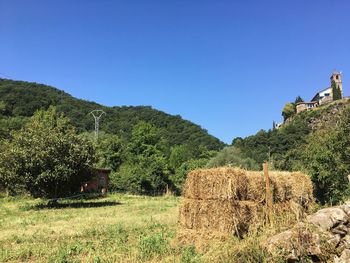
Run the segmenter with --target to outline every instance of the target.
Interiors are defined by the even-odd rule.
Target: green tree
[[[57,114],[55,107],[51,107],[46,111],[38,111],[25,126],[19,131],[13,133],[13,140],[4,142],[4,149],[0,153],[0,182],[11,192],[16,192],[21,187],[35,197],[40,197],[55,198],[70,195],[79,189],[81,183],[89,179],[92,175],[92,168],[95,161],[93,145],[76,134],[75,129],[69,124],[69,120],[62,115]]]
[[[304,102],[304,100],[299,96],[297,96],[294,103],[296,106],[297,103]]]
[[[293,103],[286,103],[282,111],[282,115],[284,119],[285,122],[288,118],[289,118],[293,116],[295,113],[295,107]]]
[[[216,154],[216,151],[211,151],[209,150],[205,147],[196,143],[188,143],[190,144],[186,144],[175,146],[171,149],[171,151],[169,159],[169,167],[174,170],[175,170],[183,164],[183,163],[192,159],[208,159],[212,157],[212,156]]]
[[[2,101],[0,101],[0,115],[4,114],[6,111],[6,103]]]
[[[331,84],[332,90],[333,98],[334,102],[336,100],[342,99],[342,94],[340,89],[337,85],[333,79]]]
[[[10,139],[11,137],[11,132],[18,130],[20,130],[29,119],[28,117],[19,117],[21,116],[15,117],[1,117],[0,115],[0,139]]]
[[[210,159],[206,166],[210,168],[213,167],[229,166],[238,167],[245,169],[252,170],[259,170],[260,166],[252,159],[248,157],[244,156],[240,149],[237,148],[233,146],[230,146],[225,148],[221,151],[214,157]]]
[[[98,142],[96,146],[97,150],[96,149],[98,160],[97,165],[100,167],[109,168],[115,171],[119,169],[124,159],[125,149],[125,144],[123,140],[118,136],[109,134],[101,133]]]
[[[347,177],[350,172],[350,109],[347,109],[342,117],[338,127],[330,127],[327,129],[320,130],[314,133],[309,136],[306,145],[302,154],[302,163],[306,170],[311,176],[315,186],[315,194],[318,200],[323,203],[336,203],[344,198],[348,193],[348,182]]]
[[[148,123],[144,122],[139,122],[133,129],[130,142],[127,147],[126,160],[121,166],[119,171],[114,177],[116,181],[115,184],[118,190],[122,190],[140,194],[159,194],[165,191],[166,187],[170,184],[169,176],[168,161],[169,147],[165,139],[161,135],[160,130]]]
[[[175,146],[171,149],[171,153],[169,159],[169,166],[174,170],[175,170],[182,165],[182,163],[191,159],[194,157],[193,150],[187,145],[177,145],[179,146]]]

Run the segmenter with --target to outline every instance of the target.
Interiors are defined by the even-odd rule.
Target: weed
[[[168,242],[164,236],[163,233],[157,233],[147,236],[141,236],[139,239],[138,248],[140,252],[140,255],[142,259],[149,259],[157,255],[163,255],[167,253],[170,249],[169,243]]]
[[[186,247],[182,250],[181,259],[181,263],[197,263],[202,262],[202,255],[197,253],[195,248],[192,244],[192,246],[188,246]]]

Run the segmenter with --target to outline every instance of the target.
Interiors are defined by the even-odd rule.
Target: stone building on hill
[[[341,72],[339,72],[335,71],[330,78],[331,86],[318,92],[312,99],[310,102],[301,102],[297,103],[296,107],[296,111],[297,113],[317,107],[331,102],[335,100],[334,97],[332,85],[333,81],[334,82],[336,86],[340,91],[341,97],[343,97],[343,90],[341,76]]]

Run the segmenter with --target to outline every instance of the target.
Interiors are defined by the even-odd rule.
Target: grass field
[[[218,246],[214,245],[204,254],[197,253],[193,246],[180,246],[177,242],[175,237],[177,228],[177,213],[180,197],[149,197],[114,194],[107,197],[87,200],[60,201],[60,205],[50,209],[42,200],[22,197],[14,198],[10,197],[0,198],[0,262],[272,262],[259,247],[262,238],[266,237],[266,233],[271,234],[281,230],[283,226],[276,228],[268,229],[259,236],[255,234],[242,240],[234,238],[225,243]]]
[[[173,197],[146,197],[123,195],[111,195],[105,198],[79,201],[66,201],[59,207],[54,209],[40,206],[41,200],[26,198],[0,198],[0,262],[7,262],[131,262],[160,261],[169,262],[185,260],[187,250],[184,249],[185,254],[170,244],[176,232],[177,212],[179,198]]]

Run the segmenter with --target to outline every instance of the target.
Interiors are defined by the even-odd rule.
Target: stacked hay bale
[[[197,243],[199,238],[203,242],[203,238],[209,240],[215,237],[222,239],[231,235],[243,236],[252,224],[256,225],[264,223],[265,211],[265,198],[266,194],[265,179],[262,172],[257,172],[247,171],[236,168],[217,168],[213,169],[201,169],[193,171],[189,173],[184,187],[184,199],[180,207],[179,216],[180,229],[178,235],[180,241],[187,241]],[[300,173],[278,172],[269,172],[274,204],[273,211],[279,213],[292,210],[299,215],[307,211],[313,202],[312,191],[312,184],[308,176]]]

